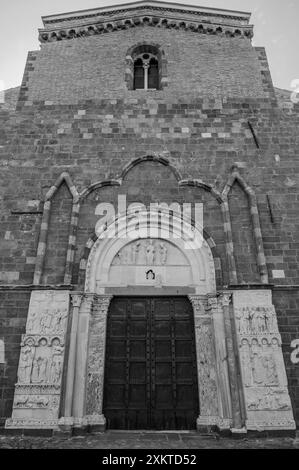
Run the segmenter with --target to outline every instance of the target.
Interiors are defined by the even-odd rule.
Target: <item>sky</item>
[[[292,81],[299,79],[299,29],[298,25],[299,9],[299,0],[172,0],[172,3],[176,3],[252,12],[251,23],[255,25],[253,42],[253,46],[262,46],[266,49],[273,81],[276,87],[290,90]],[[1,10],[0,25],[0,90],[21,85],[28,50],[39,50],[38,29],[43,27],[41,17],[47,15],[120,4],[131,3],[127,0],[0,0]]]

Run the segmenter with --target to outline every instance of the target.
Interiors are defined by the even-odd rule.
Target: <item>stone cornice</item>
[[[209,17],[219,16],[217,17],[227,18],[248,23],[251,14],[247,12],[234,11],[230,10],[213,8],[209,8],[192,5],[179,4],[153,0],[146,1],[142,0],[141,1],[133,2],[127,4],[117,5],[72,12],[67,12],[63,14],[51,15],[42,17],[44,26],[55,23],[61,23],[67,21],[72,21],[88,19],[100,19],[106,16],[113,16],[136,10],[140,10],[149,9],[161,12],[169,12],[179,14],[186,14],[199,15]]]
[[[197,33],[232,37],[247,38],[251,39],[253,36],[253,25],[237,25],[201,21],[197,18],[192,21],[180,18],[170,18],[165,16],[145,15],[135,15],[131,17],[119,18],[108,21],[104,21],[86,24],[78,24],[70,25],[65,28],[51,28],[39,29],[39,41],[44,43],[85,37],[137,27],[155,27],[180,30],[185,30]]]

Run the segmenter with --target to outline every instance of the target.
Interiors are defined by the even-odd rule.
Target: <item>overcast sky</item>
[[[280,88],[290,89],[292,80],[299,79],[299,0],[172,0],[172,3],[178,3],[252,12],[251,23],[255,24],[255,36],[253,40],[254,46],[262,46],[266,48],[274,85]],[[119,4],[130,3],[124,0],[1,0],[0,58],[0,90],[17,86],[21,83],[28,50],[39,50],[38,34],[37,29],[42,27],[41,16],[53,14]]]

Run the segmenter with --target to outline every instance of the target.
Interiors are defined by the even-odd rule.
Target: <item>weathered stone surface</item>
[[[204,25],[204,34],[190,25],[193,14],[189,12],[180,28],[151,25],[147,22],[111,30],[106,21],[103,28],[107,33],[81,31],[79,38],[76,31],[84,20],[72,19],[64,24],[68,36],[74,23],[75,39],[43,42],[40,50],[29,53],[16,111],[10,98],[0,108],[0,311],[1,337],[5,342],[5,364],[0,364],[0,413],[1,425],[11,414],[20,350],[21,336],[25,331],[29,299],[36,269],[43,252],[41,282],[55,291],[61,283],[71,283],[77,288],[84,286],[85,271],[98,217],[94,212],[99,202],[108,202],[117,207],[118,194],[126,194],[128,204],[137,201],[147,205],[153,202],[202,202],[204,206],[203,223],[215,262],[217,290],[221,290],[232,283],[245,285],[262,282],[260,268],[263,263],[258,249],[263,245],[269,279],[273,286],[273,296],[287,375],[287,384],[297,425],[299,421],[299,367],[292,360],[292,342],[299,338],[298,209],[298,145],[299,105],[291,102],[287,94],[278,92],[277,102],[264,49],[253,47],[242,26],[241,37],[235,30],[240,27],[240,19],[232,20],[234,28],[229,35]],[[164,54],[162,90],[128,90],[127,69],[127,52],[138,43],[152,43],[153,34]],[[223,203],[221,193],[229,182],[232,166],[237,167],[248,187],[234,181],[228,193],[227,206]],[[286,400],[273,394],[268,403],[257,393],[258,399],[250,408],[269,407],[272,400],[284,409]],[[78,349],[81,358],[86,352],[81,342],[89,313],[84,312],[79,321]],[[45,221],[46,207],[42,204],[62,173],[58,189],[50,201],[49,218]],[[80,195],[80,207],[74,204],[74,187]],[[256,208],[249,202],[249,194],[255,194]],[[227,18],[217,17],[223,27],[227,27]],[[65,183],[66,171],[71,176],[72,185]],[[261,230],[256,227],[256,217],[259,218]],[[74,405],[81,412],[82,402]],[[42,335],[48,335],[45,323]],[[41,394],[36,390],[37,402]],[[45,236],[41,243],[40,232]]]

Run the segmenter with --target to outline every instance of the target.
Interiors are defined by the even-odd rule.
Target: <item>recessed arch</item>
[[[178,182],[181,180],[181,175],[179,171],[169,162],[169,160],[161,156],[158,156],[149,154],[135,159],[128,163],[122,170],[120,176],[119,174],[119,179],[123,180],[128,173],[136,166],[141,163],[148,161],[155,162],[159,163],[167,167],[171,170],[175,177]]]
[[[108,283],[108,276],[109,268],[114,258],[119,251],[123,247],[131,241],[144,237],[137,236],[130,224],[130,218],[132,214],[126,213],[112,221],[105,230],[89,239],[86,245],[80,265],[79,283],[81,287],[85,282],[85,291],[92,293],[96,292],[96,274],[98,269],[100,269],[101,275],[101,287],[105,288],[105,283]],[[169,239],[169,227],[165,218],[161,218],[155,227],[159,229],[159,238],[170,241],[183,253],[190,265],[195,292],[205,294],[214,292],[216,288],[214,259],[212,249],[215,254],[215,244],[211,237],[207,236],[206,232],[202,233],[195,227],[195,242],[188,241],[187,236],[188,231],[186,222],[176,213],[172,219],[174,237]],[[149,211],[141,211],[138,218],[139,222],[139,230],[148,230],[148,217],[152,217],[155,220],[156,211]]]

